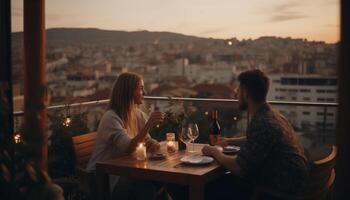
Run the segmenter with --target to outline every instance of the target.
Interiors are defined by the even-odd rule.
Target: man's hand
[[[222,139],[221,137],[217,144],[218,145],[222,147],[228,146],[229,144],[229,140],[231,139],[225,138],[222,137]]]
[[[202,148],[202,153],[205,155],[211,156],[215,158],[216,156],[222,152],[222,148],[215,146],[209,146],[207,145]]]
[[[211,156],[215,158],[218,163],[223,166],[234,174],[237,175],[239,175],[241,170],[236,160],[237,156],[229,156],[222,153],[222,147],[218,146],[204,146],[202,149],[202,153],[205,155]]]

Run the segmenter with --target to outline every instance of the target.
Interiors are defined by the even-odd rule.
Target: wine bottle
[[[181,131],[182,131],[182,127],[181,129],[180,127],[178,131],[176,135],[175,133],[175,139],[178,143],[178,150],[186,150],[186,144],[181,140],[179,136]]]
[[[218,111],[216,110],[214,111],[212,111],[212,122],[210,123],[209,132],[209,141],[210,145],[216,145],[218,143],[221,136],[221,129],[218,120]]]

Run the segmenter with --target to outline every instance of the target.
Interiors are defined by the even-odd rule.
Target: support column
[[[340,52],[338,72],[338,99],[339,103],[337,123],[337,138],[338,153],[336,163],[335,199],[343,199],[349,196],[350,188],[350,125],[349,121],[350,111],[350,96],[349,92],[350,78],[350,60],[349,56],[350,50],[350,28],[349,24],[350,20],[350,0],[341,0],[341,35]]]
[[[24,96],[24,108],[25,114],[24,118],[25,124],[25,134],[24,139],[28,141],[30,148],[30,150],[34,160],[42,169],[47,170],[47,142],[48,138],[47,131],[47,114],[46,110],[47,98],[47,87],[46,66],[45,55],[46,57],[45,47],[46,43],[45,30],[45,0],[24,0],[24,60],[25,64],[24,77],[24,83],[25,87]]]
[[[10,155],[13,155],[13,106],[12,81],[11,58],[11,23],[10,4],[10,0],[1,0],[0,3],[0,144],[1,150],[6,149]]]

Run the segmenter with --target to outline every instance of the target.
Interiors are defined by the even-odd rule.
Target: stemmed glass
[[[199,134],[199,130],[197,124],[195,123],[191,124],[189,124],[188,127],[189,127],[188,136],[190,138],[193,145],[192,146],[192,152],[195,152],[194,147],[194,141],[198,138]]]
[[[191,142],[191,138],[188,136],[190,135],[189,132],[191,132],[191,128],[188,126],[184,126],[179,133],[179,138],[184,144],[185,142],[186,148],[186,150],[188,145],[187,144]]]

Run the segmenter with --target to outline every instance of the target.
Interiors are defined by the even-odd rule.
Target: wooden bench
[[[310,175],[308,181],[306,182],[306,186],[304,192],[297,196],[290,195],[275,191],[269,188],[257,187],[253,195],[252,200],[269,199],[297,200],[320,200],[324,199],[329,195],[329,191],[333,184],[335,179],[335,161],[337,153],[337,148],[333,145],[329,154],[325,158],[311,162],[310,165]]]
[[[88,194],[88,195],[91,200],[97,199],[95,190],[96,186],[96,179],[95,174],[90,172],[86,171],[86,166],[89,160],[92,153],[97,134],[96,132],[92,132],[90,133],[81,135],[73,137],[72,138],[75,153],[76,159],[76,173],[78,177],[80,184],[82,190]]]

